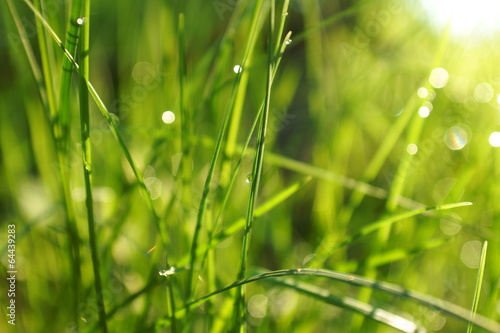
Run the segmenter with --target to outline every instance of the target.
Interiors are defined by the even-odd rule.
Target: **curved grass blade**
[[[403,332],[412,333],[423,333],[427,331],[424,329],[420,329],[416,324],[409,320],[388,311],[373,306],[369,304],[347,296],[343,296],[341,297],[334,295],[327,290],[314,285],[290,279],[285,279],[283,280],[272,280],[272,283],[286,287],[315,298],[327,304],[331,304],[346,310],[354,312]]]
[[[191,302],[189,306],[195,306],[201,304],[214,296],[245,284],[271,279],[296,276],[320,277],[329,279],[338,282],[349,284],[358,287],[364,287],[383,292],[390,295],[414,301],[429,308],[439,311],[449,316],[456,318],[465,322],[470,322],[479,327],[490,332],[496,333],[500,333],[500,323],[480,315],[477,315],[473,318],[470,317],[471,312],[467,309],[447,301],[414,291],[406,289],[398,285],[390,283],[373,280],[361,276],[320,269],[298,268],[300,269],[289,269],[273,271],[261,273],[239,281],[213,292]],[[168,318],[164,318],[156,321],[157,327],[169,326]],[[177,311],[177,317],[182,317],[184,314],[184,309]]]

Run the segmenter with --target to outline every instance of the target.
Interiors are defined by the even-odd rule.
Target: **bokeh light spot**
[[[500,132],[492,132],[489,138],[489,142],[492,147],[500,147]]]
[[[258,294],[251,297],[248,302],[248,310],[252,317],[257,318],[262,318],[266,317],[267,313],[268,297],[265,297],[267,296],[260,294]]]
[[[426,98],[427,97],[429,93],[427,89],[424,87],[420,87],[417,92],[418,97],[422,98]]]
[[[452,150],[459,150],[463,148],[467,144],[468,140],[468,135],[465,129],[459,126],[453,126],[447,130],[444,137],[444,141],[448,148]]]
[[[409,143],[406,149],[408,153],[408,154],[413,155],[415,155],[418,151],[418,146],[415,144],[414,143],[410,143],[410,145]]]
[[[165,111],[162,115],[162,121],[167,124],[170,124],[174,122],[175,120],[175,114],[171,111]]]
[[[491,85],[487,83],[480,83],[475,87],[474,92],[474,97],[478,102],[483,103],[487,103],[492,99],[494,95],[494,91]]]
[[[436,68],[431,71],[431,73],[429,79],[430,84],[435,88],[441,88],[445,87],[449,79],[449,75],[447,71],[443,68]]]
[[[470,268],[477,268],[479,267],[481,252],[482,245],[480,241],[474,240],[465,243],[462,247],[460,258],[465,265]]]

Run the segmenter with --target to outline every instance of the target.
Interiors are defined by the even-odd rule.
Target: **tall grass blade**
[[[430,211],[438,211],[452,209],[460,207],[472,205],[470,202],[461,202],[459,203],[455,203],[423,208],[403,213],[379,220],[367,225],[355,234],[346,237],[342,242],[335,245],[324,243],[320,246],[320,250],[307,266],[312,267],[317,267],[317,265],[321,265],[334,251],[342,247],[350,244],[354,241],[375,231],[378,231],[404,219]]]
[[[103,292],[100,268],[100,264],[94,212],[94,205],[91,176],[92,172],[92,167],[90,137],[89,97],[87,85],[89,78],[89,67],[90,15],[90,0],[84,0],[84,14],[85,20],[82,24],[82,30],[80,42],[80,51],[79,55],[81,68],[79,72],[80,76],[79,85],[80,113],[81,137],[83,170],[85,185],[87,217],[91,258],[94,276],[94,283],[96,295],[96,306],[98,314],[100,326],[100,330],[104,333],[108,331],[107,327],[105,306],[103,298]]]
[[[486,256],[488,247],[488,243],[486,240],[482,248],[480,260],[479,264],[478,273],[476,284],[473,301],[471,313],[472,320],[476,315],[479,303],[480,296],[481,292],[481,289],[484,277],[484,273],[486,261]],[[467,333],[472,333],[473,327],[472,321],[468,324]]]

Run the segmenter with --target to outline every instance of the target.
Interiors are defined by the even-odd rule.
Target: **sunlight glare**
[[[500,20],[497,19],[500,15],[500,1],[484,0],[477,0],[473,2],[466,0],[421,0],[424,9],[428,14],[432,22],[438,29],[442,29],[446,27],[449,22],[451,33],[455,36],[480,35],[488,35],[500,30]]]

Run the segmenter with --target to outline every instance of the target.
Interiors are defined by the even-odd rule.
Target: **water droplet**
[[[167,124],[170,124],[174,122],[175,120],[175,114],[171,111],[165,111],[162,115],[162,121]]]
[[[286,12],[282,15],[286,16],[290,13]]]
[[[84,164],[86,170],[90,172],[91,172],[92,168],[90,163],[86,162]]]
[[[233,71],[236,73],[241,73],[242,71],[242,67],[240,65],[236,65],[233,67]]]
[[[289,45],[289,43],[290,45],[292,41],[293,40],[289,39],[285,41],[285,44]]]
[[[461,149],[467,144],[468,140],[468,135],[465,129],[460,126],[453,126],[447,130],[444,137],[444,142],[448,147],[449,149],[454,150],[459,150]]]
[[[418,146],[415,144],[414,143],[410,143],[410,145],[409,143],[406,149],[408,153],[408,154],[413,155],[415,155],[418,151]]]
[[[169,268],[171,269],[161,271],[160,270],[159,275],[167,277],[170,275],[172,275],[176,273],[175,267],[173,266],[171,267]]]
[[[436,68],[431,71],[431,73],[429,79],[430,84],[435,88],[441,88],[445,87],[447,83],[449,78],[449,74],[448,73],[445,69],[441,68]]]
[[[478,102],[483,103],[487,103],[492,99],[494,95],[494,91],[491,85],[487,83],[480,83],[475,87],[474,92],[474,97]]]
[[[418,97],[422,98],[426,98],[427,97],[429,93],[427,89],[424,87],[420,87],[417,92]]]
[[[82,25],[85,21],[85,18],[78,18],[76,21],[76,22],[78,25]]]
[[[248,184],[252,183],[253,179],[253,177],[251,173],[247,175],[246,178],[246,183],[250,183]]]
[[[489,142],[492,147],[500,147],[500,132],[492,132],[489,138]]]

